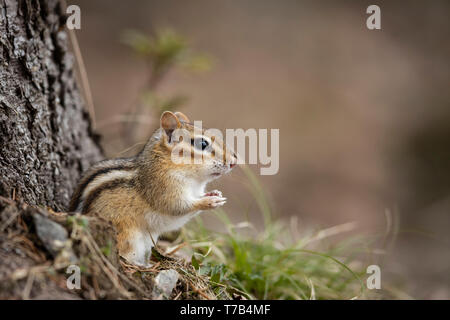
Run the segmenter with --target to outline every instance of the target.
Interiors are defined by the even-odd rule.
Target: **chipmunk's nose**
[[[233,151],[233,158],[230,163],[230,169],[231,169],[236,166],[237,162],[237,157],[235,153]]]

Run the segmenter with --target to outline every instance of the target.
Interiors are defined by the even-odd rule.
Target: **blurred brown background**
[[[210,54],[214,59],[214,68],[207,73],[172,72],[157,88],[161,94],[183,93],[190,99],[181,110],[193,119],[202,120],[205,126],[215,128],[280,128],[280,169],[277,175],[260,177],[278,216],[287,219],[295,215],[302,226],[315,225],[330,226],[351,221],[358,221],[358,232],[383,232],[386,227],[386,211],[393,213],[400,222],[397,240],[382,271],[383,275],[400,274],[406,292],[417,298],[450,298],[450,112],[449,74],[450,5],[449,1],[380,1],[382,30],[367,30],[366,23],[368,1],[263,1],[255,0],[225,1],[93,1],[67,1],[81,7],[81,30],[76,31],[92,89],[98,126],[108,156],[116,156],[126,147],[120,144],[120,125],[110,120],[129,109],[146,78],[145,66],[119,39],[125,29],[133,28],[149,34],[162,27],[170,27],[184,35],[195,49]],[[250,220],[258,225],[257,207],[242,185],[243,173],[237,171],[215,184],[229,197],[226,209],[234,221]],[[148,132],[155,129],[158,119],[148,125]]]

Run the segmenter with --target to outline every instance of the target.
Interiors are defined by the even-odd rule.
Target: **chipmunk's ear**
[[[181,123],[180,122],[175,114],[169,111],[165,111],[162,115],[160,121],[160,123],[161,129],[162,127],[169,138],[169,141],[174,130],[181,127]]]
[[[180,112],[175,112],[175,114],[179,120],[180,121],[186,123],[190,123],[190,121],[188,117],[184,114]]]

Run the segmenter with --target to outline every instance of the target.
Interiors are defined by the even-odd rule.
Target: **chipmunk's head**
[[[180,112],[171,113],[167,111],[162,114],[160,121],[161,131],[161,136],[160,143],[164,145],[170,152],[171,160],[176,167],[192,177],[205,181],[209,181],[217,178],[231,171],[238,161],[235,153],[227,147],[223,140],[221,131],[217,129],[204,129],[191,123],[187,116]]]

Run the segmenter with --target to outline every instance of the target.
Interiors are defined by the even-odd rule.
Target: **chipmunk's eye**
[[[202,138],[199,138],[195,139],[191,139],[191,144],[196,148],[200,150],[205,150],[208,146],[209,145],[208,141]]]

